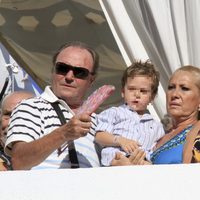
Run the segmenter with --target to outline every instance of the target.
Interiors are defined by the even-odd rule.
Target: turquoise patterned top
[[[183,149],[185,142],[187,133],[192,129],[192,124],[185,129],[164,144],[159,148],[152,153],[151,156],[151,160],[153,164],[178,164],[182,163],[182,157]]]

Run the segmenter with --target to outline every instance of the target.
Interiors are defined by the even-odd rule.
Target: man
[[[14,169],[47,169],[68,168],[71,166],[68,152],[68,148],[62,148],[67,143],[74,141],[80,168],[81,167],[95,167],[99,166],[99,162],[94,145],[94,132],[96,124],[96,120],[94,114],[90,115],[87,113],[75,115],[76,112],[83,102],[83,99],[87,91],[95,80],[95,75],[98,68],[98,56],[95,51],[85,44],[78,42],[72,42],[61,47],[53,58],[53,62],[52,79],[51,86],[47,86],[43,94],[37,98],[33,98],[22,102],[14,111],[9,128],[5,151],[10,155],[12,154],[12,165]],[[60,120],[51,103],[54,103],[59,102],[59,107],[64,115],[66,122],[62,127]]]
[[[24,99],[30,98],[34,96],[35,95],[27,91],[17,91],[9,94],[3,99],[1,106],[0,125],[0,170],[7,170],[11,168],[10,159],[11,158],[4,154],[4,150],[3,149],[5,145],[5,142],[7,134],[8,125],[10,118],[12,112],[16,105]]]

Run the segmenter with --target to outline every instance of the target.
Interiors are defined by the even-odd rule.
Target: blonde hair
[[[200,68],[190,65],[185,65],[187,66],[184,66],[176,70],[174,74],[178,71],[185,71],[190,73],[194,76],[194,80],[196,85],[199,89],[200,91]]]
[[[200,93],[200,68],[190,65],[186,65],[178,69],[174,72],[174,74],[179,71],[185,71],[191,73],[194,77],[194,82],[197,87],[198,87]],[[200,120],[200,110],[198,113],[198,120]]]

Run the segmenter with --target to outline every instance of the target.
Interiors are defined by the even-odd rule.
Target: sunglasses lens
[[[74,67],[76,68],[73,68],[73,72],[75,77],[78,78],[83,79],[88,77],[89,73],[89,71],[87,69],[78,67]]]
[[[64,63],[59,62],[57,63],[56,63],[55,67],[56,73],[61,75],[65,75],[71,70],[72,70],[75,78],[84,79],[88,77],[89,73],[90,73],[88,69],[80,67],[74,67],[70,65],[68,65]]]
[[[65,75],[69,72],[70,68],[66,65],[63,63],[56,63],[55,69],[57,74]]]

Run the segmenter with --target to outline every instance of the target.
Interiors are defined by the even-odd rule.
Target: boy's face
[[[138,113],[138,114],[143,115],[145,112],[148,104],[153,100],[151,88],[152,84],[152,80],[150,77],[141,75],[140,75],[133,77],[129,77],[125,86],[122,90],[122,96],[124,99],[125,103],[127,103],[131,109],[132,109]]]

